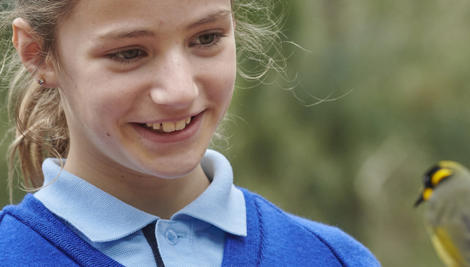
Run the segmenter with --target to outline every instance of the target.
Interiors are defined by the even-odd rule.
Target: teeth
[[[162,125],[163,131],[167,133],[175,131],[176,127],[175,128],[175,123],[173,122],[162,122]]]
[[[181,130],[185,128],[186,126],[185,120],[183,120],[176,122],[175,125],[176,130]]]
[[[161,124],[160,123],[156,123],[151,126],[154,130],[158,130],[161,129]]]
[[[174,132],[175,131],[184,129],[191,121],[191,116],[187,118],[179,121],[171,122],[151,123],[146,123],[146,126],[155,130],[161,130],[166,133]]]

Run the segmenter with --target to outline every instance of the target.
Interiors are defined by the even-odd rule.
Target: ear
[[[16,18],[12,24],[13,33],[12,42],[25,68],[33,75],[36,80],[43,79],[46,83],[42,86],[51,87],[57,87],[57,82],[56,71],[50,57],[48,56],[44,57],[42,49],[43,44],[41,39],[34,31],[31,27],[28,22],[21,18]]]

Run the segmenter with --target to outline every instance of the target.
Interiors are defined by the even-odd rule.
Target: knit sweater
[[[260,196],[242,189],[246,200],[247,222],[247,236],[243,237],[227,234],[224,251],[222,266],[381,266],[367,248],[337,228],[325,225],[294,216],[284,212]],[[54,215],[29,193],[18,206],[6,206],[0,214],[0,264],[8,266],[29,266],[33,265],[50,266],[122,266],[115,261],[94,248],[75,234],[62,220]]]

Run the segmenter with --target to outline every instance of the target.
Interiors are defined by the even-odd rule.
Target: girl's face
[[[56,73],[71,137],[69,161],[79,161],[81,165],[102,170],[107,168],[119,172],[134,173],[167,178],[184,176],[196,168],[231,100],[236,72],[236,53],[230,0],[80,0],[72,13],[59,23],[57,35],[58,62],[60,67]]]

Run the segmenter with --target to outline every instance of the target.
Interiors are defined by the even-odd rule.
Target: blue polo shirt
[[[46,159],[43,164],[44,182],[45,186],[33,195],[52,212],[69,224],[73,230],[92,246],[118,262],[126,266],[157,266],[151,249],[141,229],[149,224],[156,221],[155,234],[161,256],[166,266],[220,266],[222,262],[225,236],[227,233],[239,236],[247,236],[245,199],[242,192],[233,185],[233,173],[229,162],[224,156],[214,150],[207,150],[201,162],[202,168],[211,181],[210,185],[198,198],[176,213],[168,220],[162,219],[135,208],[125,203],[78,177],[61,169],[59,159]]]

